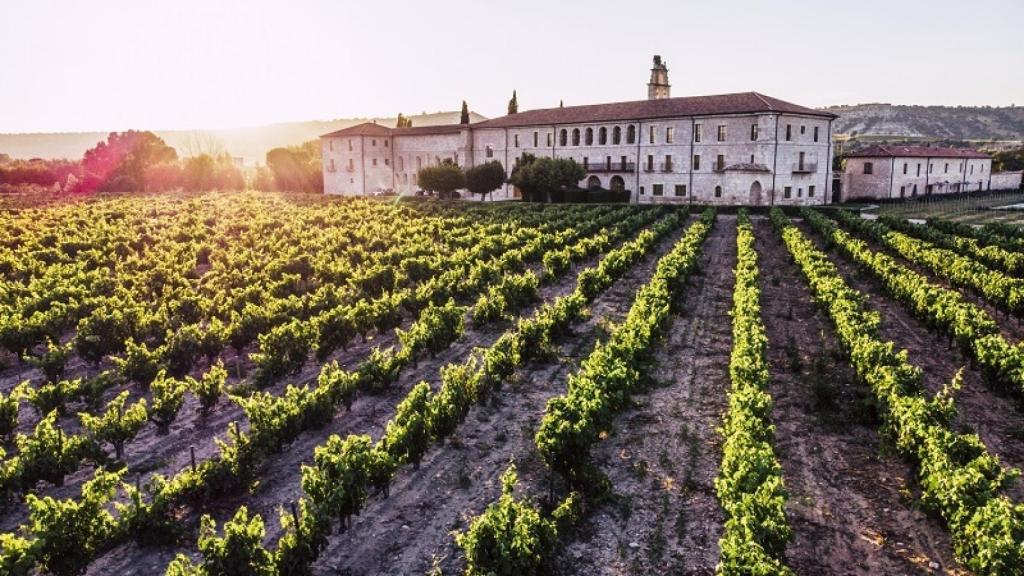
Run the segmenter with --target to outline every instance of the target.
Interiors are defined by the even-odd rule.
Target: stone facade
[[[841,180],[842,200],[911,198],[923,195],[946,194],[1013,188],[1013,180],[991,172],[991,159],[976,150],[898,146],[875,146],[849,156]],[[1019,186],[1020,176],[1016,180]]]
[[[1018,171],[993,172],[990,179],[990,190],[1017,190],[1021,188],[1024,183],[1024,172]]]

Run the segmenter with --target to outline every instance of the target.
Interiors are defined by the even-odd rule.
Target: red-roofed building
[[[991,170],[992,162],[989,156],[974,149],[941,147],[886,145],[875,145],[846,155],[846,163],[841,182],[842,200],[911,198],[923,195],[944,194],[1014,188],[1020,187],[1021,173],[1007,174],[993,174]]]
[[[686,202],[765,205],[810,205],[827,203],[832,156],[831,135],[833,114],[793,104],[754,92],[694,97],[670,97],[666,63],[656,56],[646,100],[531,110],[465,125],[430,126],[396,129],[366,123],[323,136],[325,191],[330,194],[363,195],[389,190],[404,194],[415,194],[419,169],[449,159],[466,168],[493,160],[500,161],[509,173],[523,154],[573,159],[585,167],[587,174],[580,187],[630,190],[633,202]],[[508,186],[496,196],[516,197],[515,191]]]

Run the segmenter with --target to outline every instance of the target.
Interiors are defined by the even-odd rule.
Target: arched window
[[[720,186],[716,186],[714,192],[714,194],[716,198],[720,198],[722,195],[722,187]]]
[[[620,175],[616,175],[611,178],[609,188],[615,191],[620,191],[624,190],[624,180]]]
[[[636,128],[633,124],[627,127],[627,144],[634,144],[636,141]]]
[[[601,187],[601,182],[599,177],[593,175],[588,178],[587,183],[587,189],[597,189]]]
[[[580,146],[580,130],[576,127],[572,132],[572,146]]]
[[[563,128],[560,132],[559,141],[559,145],[563,147],[567,145],[567,130]]]
[[[614,126],[612,133],[612,144],[619,145],[621,141],[621,128],[618,126]]]
[[[593,145],[593,129],[588,127],[585,132],[585,144],[589,146]]]
[[[607,130],[604,126],[599,129],[599,145],[607,145]]]

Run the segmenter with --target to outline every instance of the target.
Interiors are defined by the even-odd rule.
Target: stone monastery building
[[[407,195],[416,193],[418,170],[449,159],[465,168],[498,159],[509,174],[520,156],[527,153],[540,157],[574,158],[587,172],[581,187],[629,190],[632,202],[685,202],[762,205],[808,205],[828,203],[832,160],[832,114],[793,104],[754,92],[707,96],[671,97],[666,63],[655,55],[646,100],[531,110],[469,124],[394,128],[365,123],[321,136],[325,193],[352,196],[392,191]],[[514,198],[518,193],[507,184],[495,197]]]

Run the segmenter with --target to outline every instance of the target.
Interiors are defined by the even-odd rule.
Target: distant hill
[[[179,155],[190,155],[188,151],[205,152],[227,151],[230,155],[243,158],[246,165],[263,164],[266,152],[275,147],[297,145],[333,131],[371,120],[386,126],[395,126],[396,118],[356,118],[274,124],[254,127],[218,130],[183,131],[177,130],[155,130],[154,132],[179,151]],[[0,153],[7,153],[13,158],[59,158],[78,159],[88,149],[108,136],[105,132],[0,134]],[[460,111],[418,114],[409,116],[415,126],[459,123]],[[484,116],[471,111],[471,122],[486,120]]]
[[[824,109],[839,116],[835,126],[836,133],[859,137],[899,137],[920,140],[943,140],[956,141],[1001,140],[1024,141],[1024,106],[995,107],[943,106],[916,106],[876,103],[828,107]]]

